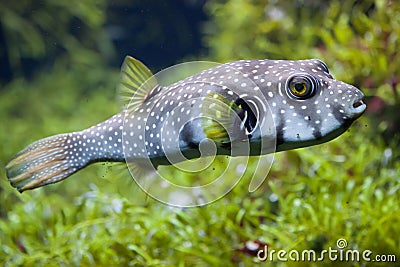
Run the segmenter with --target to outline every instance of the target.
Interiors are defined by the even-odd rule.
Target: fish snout
[[[364,98],[364,94],[360,91],[358,91],[356,95],[350,102],[350,104],[347,112],[349,117],[354,120],[358,118],[363,114],[366,109],[366,105],[363,100]]]

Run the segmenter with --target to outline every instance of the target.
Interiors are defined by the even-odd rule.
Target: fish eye
[[[287,81],[286,85],[286,89],[289,95],[290,96],[297,99],[306,99],[310,97],[314,94],[316,86],[316,82],[314,78],[307,76],[309,75],[297,75],[290,77]]]

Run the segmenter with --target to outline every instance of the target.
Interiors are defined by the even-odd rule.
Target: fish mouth
[[[365,95],[363,95],[359,97],[355,99],[354,99],[351,110],[351,114],[354,120],[355,119],[356,119],[362,115],[366,109],[366,105],[363,100],[364,96]]]
[[[353,103],[353,108],[358,108],[360,106],[365,105],[363,101],[362,100],[358,100],[360,101],[355,101],[357,102]]]

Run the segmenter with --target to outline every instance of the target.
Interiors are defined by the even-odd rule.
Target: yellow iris
[[[290,87],[292,88],[290,88],[293,94],[297,96],[303,96],[307,91],[307,85],[304,83],[295,83]]]
[[[297,99],[303,100],[313,96],[314,91],[317,85],[317,82],[313,77],[306,74],[300,74],[302,75],[297,75],[293,76],[288,80],[286,85],[286,89],[289,94],[289,96],[293,97]]]

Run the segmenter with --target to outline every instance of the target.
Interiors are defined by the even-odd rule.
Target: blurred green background
[[[6,266],[255,266],[260,264],[255,256],[258,248],[267,244],[271,250],[335,249],[338,238],[346,238],[349,249],[371,250],[374,254],[394,254],[400,262],[400,174],[399,152],[400,102],[399,96],[400,68],[400,2],[387,0],[347,1],[204,0],[160,1],[97,0],[43,1],[24,0],[0,2],[0,232],[0,263]],[[15,153],[33,141],[54,134],[84,129],[109,117],[119,111],[115,90],[120,65],[126,53],[140,59],[154,72],[180,62],[191,60],[209,60],[218,62],[258,58],[285,59],[319,58],[326,62],[335,77],[362,89],[367,97],[368,110],[344,135],[327,144],[277,154],[271,171],[261,188],[253,193],[247,193],[248,183],[245,179],[226,197],[206,207],[190,209],[171,208],[149,198],[139,189],[120,164],[105,163],[93,165],[58,184],[20,194],[10,186],[5,176],[4,166]],[[395,266],[397,263],[359,262],[275,262],[271,266]]]

